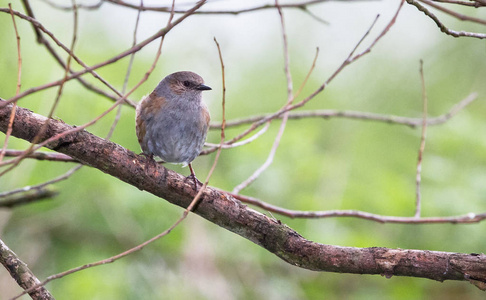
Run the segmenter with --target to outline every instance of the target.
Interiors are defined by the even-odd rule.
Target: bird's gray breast
[[[204,143],[207,131],[201,132],[200,125],[201,113],[200,106],[193,103],[188,103],[185,105],[174,105],[168,104],[150,120],[147,127],[146,138],[148,151],[159,157],[166,162],[188,164],[198,156]]]

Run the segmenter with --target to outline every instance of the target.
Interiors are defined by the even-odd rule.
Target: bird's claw
[[[187,176],[186,179],[191,180],[194,182],[194,186],[196,191],[198,190],[198,185],[203,185],[201,181],[198,180],[194,174],[191,174]]]

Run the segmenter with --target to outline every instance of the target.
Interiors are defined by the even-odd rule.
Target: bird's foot
[[[195,190],[198,191],[198,185],[203,185],[201,181],[200,181],[196,178],[195,174],[191,174],[186,177],[186,180],[192,180],[194,183]]]

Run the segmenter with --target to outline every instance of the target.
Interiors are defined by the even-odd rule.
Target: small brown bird
[[[202,91],[211,90],[209,86],[205,85],[203,79],[195,73],[187,71],[181,71],[169,75],[160,82],[152,93],[142,98],[136,109],[136,133],[143,152],[151,157],[156,156],[169,163],[188,165],[197,188],[196,178],[191,163],[200,153],[205,141],[209,127],[210,115],[207,107],[202,101]]]

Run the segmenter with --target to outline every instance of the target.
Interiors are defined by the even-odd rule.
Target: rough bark
[[[380,274],[387,277],[396,276],[409,276],[427,278],[440,281],[449,280],[468,280],[482,289],[486,284],[486,254],[469,254],[415,250],[390,249],[381,247],[365,248],[344,247],[320,244],[307,240],[295,231],[284,224],[253,210],[227,194],[208,187],[194,212],[202,217],[263,247],[292,265],[312,270],[345,273],[368,274]],[[68,155],[84,164],[100,170],[129,184],[153,194],[181,207],[187,207],[195,195],[192,181],[175,172],[153,163],[147,158],[136,154],[116,144],[82,130],[66,135],[46,147]],[[31,142],[47,119],[26,109],[17,108],[12,135]],[[58,120],[51,120],[41,137],[41,141],[75,128]],[[5,101],[0,101],[0,130],[5,133],[12,105],[5,105]]]
[[[10,274],[22,288],[27,289],[35,285],[40,283],[40,282],[31,271],[24,262],[19,259],[16,254],[5,245],[1,239],[0,242],[0,261],[9,272]],[[48,290],[43,287],[40,287],[29,293],[32,299],[41,300],[50,300],[55,298],[50,294]]]

